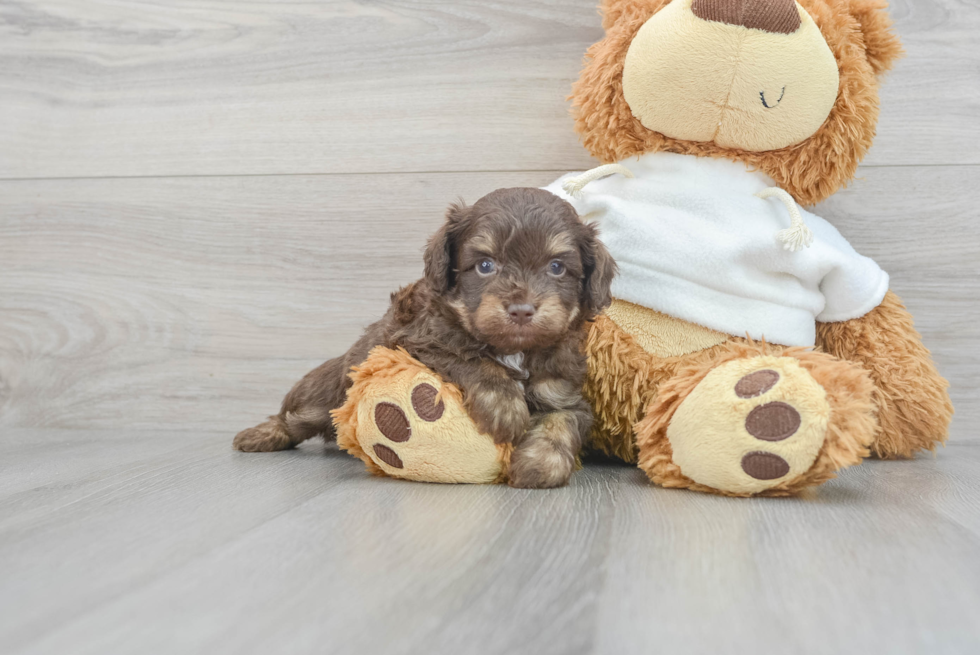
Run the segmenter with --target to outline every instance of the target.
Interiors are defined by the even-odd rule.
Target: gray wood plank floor
[[[318,444],[263,457],[231,452],[230,436],[275,409],[284,390],[308,369],[343,350],[384,309],[389,291],[419,275],[421,246],[455,196],[472,200],[499,186],[540,185],[593,163],[574,137],[565,99],[586,47],[602,35],[593,0],[275,1],[189,0],[0,0],[0,653],[786,653],[980,653],[980,235],[976,229],[980,173],[980,5],[973,0],[892,0],[891,13],[909,54],[884,81],[878,139],[853,185],[815,209],[888,271],[951,386],[957,412],[949,447],[908,462],[868,462],[798,499],[741,501],[654,488],[632,467],[590,463],[566,489],[545,492],[404,483],[368,477],[359,461]]]
[[[366,476],[360,462],[313,442],[293,451],[256,457],[231,451],[225,433],[199,433],[13,430],[0,445],[0,632],[5,653],[586,653],[976,653],[980,647],[976,620],[980,600],[980,443],[953,444],[934,457],[908,462],[868,462],[802,498],[745,501],[650,487],[633,467],[591,464],[567,488],[537,493],[498,486],[450,486],[400,482]]]

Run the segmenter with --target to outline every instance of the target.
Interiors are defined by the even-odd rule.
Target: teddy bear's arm
[[[859,363],[869,371],[876,386],[875,399],[878,409],[878,431],[871,447],[874,454],[884,458],[907,457],[922,449],[934,450],[936,444],[946,440],[953,409],[947,392],[948,382],[939,374],[929,352],[914,327],[912,318],[897,295],[889,291],[880,305],[863,317],[841,322],[817,324],[817,344],[827,352],[839,358]]]

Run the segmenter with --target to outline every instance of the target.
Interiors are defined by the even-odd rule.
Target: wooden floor
[[[877,141],[852,185],[815,209],[888,271],[951,386],[957,412],[949,447],[909,462],[868,462],[800,499],[744,501],[655,488],[634,468],[592,463],[565,489],[542,492],[404,483],[370,478],[357,460],[314,443],[289,453],[250,457],[230,450],[231,435],[275,410],[284,390],[306,370],[343,350],[384,308],[390,290],[420,275],[422,244],[456,196],[471,200],[499,186],[540,185],[594,163],[576,141],[565,99],[587,46],[602,36],[593,0],[274,1],[192,0],[0,0],[0,653],[754,653],[979,653],[980,605],[980,172],[980,4],[972,0],[893,0],[890,10],[909,54],[885,80]]]
[[[636,653],[980,653],[980,443],[951,444],[936,457],[898,463],[868,462],[802,498],[741,500],[651,488],[638,468],[590,464],[566,488],[541,492],[497,486],[446,486],[371,478],[358,460],[311,442],[296,451],[253,457],[229,451],[226,433],[16,430],[7,433],[0,448],[0,633],[3,652],[40,654],[173,653],[450,653],[499,654]]]

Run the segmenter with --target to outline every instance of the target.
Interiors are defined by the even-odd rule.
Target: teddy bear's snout
[[[700,19],[763,30],[770,33],[791,34],[800,28],[801,20],[795,0],[694,0],[691,7],[692,12]]]
[[[836,58],[812,17],[793,0],[673,0],[646,20],[630,42],[623,68],[623,95],[632,113],[645,128],[674,139],[713,143],[717,146],[755,152],[764,152],[798,144],[815,134],[830,113],[838,97],[839,73]]]

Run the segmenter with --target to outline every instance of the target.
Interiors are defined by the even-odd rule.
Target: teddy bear
[[[906,458],[945,442],[953,410],[946,387],[901,300],[890,290],[888,275],[872,260],[859,254],[831,224],[804,209],[831,196],[850,181],[873,139],[878,118],[878,80],[902,53],[883,2],[864,0],[607,0],[601,5],[605,37],[590,48],[571,97],[576,130],[587,150],[602,164],[589,172],[566,175],[546,188],[572,203],[584,220],[593,222],[619,266],[611,306],[589,326],[587,395],[597,419],[588,448],[637,464],[655,484],[732,496],[789,495],[832,478],[837,471],[869,457]],[[335,413],[339,445],[363,459],[374,473],[417,480],[448,482],[497,482],[505,480],[510,450],[482,436],[462,410],[460,392],[403,352],[377,350],[355,372],[347,403]]]

